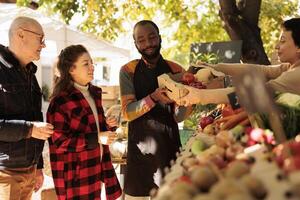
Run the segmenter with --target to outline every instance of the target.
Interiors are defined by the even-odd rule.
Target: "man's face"
[[[39,60],[41,51],[45,46],[44,33],[41,26],[39,25],[32,24],[32,25],[24,27],[20,27],[20,31],[22,32],[23,38],[22,42],[23,42],[22,46],[22,50],[26,56],[30,61]]]
[[[145,24],[147,25],[141,25],[137,26],[134,32],[134,34],[135,44],[137,49],[145,59],[152,59],[157,58],[160,54],[161,45],[161,41],[160,36],[155,28],[150,24]]]

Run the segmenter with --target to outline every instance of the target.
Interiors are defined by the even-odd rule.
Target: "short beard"
[[[151,60],[158,57],[160,54],[161,47],[161,43],[160,42],[157,48],[156,48],[154,52],[150,55],[147,54],[143,51],[138,48],[137,47],[138,52],[142,55],[142,57],[148,61],[149,60]]]

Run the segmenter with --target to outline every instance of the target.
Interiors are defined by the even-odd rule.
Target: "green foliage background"
[[[95,34],[97,37],[113,41],[122,34],[132,34],[132,27],[135,22],[142,19],[153,19],[159,24],[162,31],[163,43],[163,55],[169,59],[172,59],[187,67],[189,60],[189,56],[190,44],[196,42],[213,42],[230,40],[222,26],[222,21],[218,15],[219,9],[218,0],[142,0],[144,1],[136,0],[40,0],[40,9],[47,12],[51,15],[59,15],[65,22],[69,23],[75,13],[82,16],[83,22],[77,26],[85,32]],[[260,19],[259,23],[262,33],[262,37],[267,54],[270,54],[273,50],[280,31],[280,24],[285,17],[290,16],[296,16],[299,8],[299,0],[293,0],[286,1],[278,0],[262,0]],[[17,0],[18,5],[25,5],[31,2],[31,0]]]

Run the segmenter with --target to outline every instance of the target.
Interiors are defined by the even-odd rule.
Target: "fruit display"
[[[258,128],[254,128],[237,123],[242,117],[231,116],[240,114],[244,110],[230,112],[226,110],[230,114],[224,117],[220,113],[216,119],[209,113],[206,117],[210,116],[214,119],[205,118],[208,122],[197,130],[178,154],[176,161],[172,162],[172,166],[168,171],[164,179],[164,183],[152,198],[156,200],[171,200],[175,199],[198,200],[212,199],[217,200],[247,199],[251,200],[260,199],[271,200],[296,199],[300,199],[300,143],[299,139],[282,144],[277,145],[272,131]],[[236,125],[229,128],[224,129],[219,122],[224,118],[228,119],[228,116],[234,118]],[[219,108],[218,112],[223,113]]]
[[[249,117],[247,112],[242,108],[234,110],[229,104],[220,104],[212,111],[204,114],[199,120],[198,128],[186,144],[177,155],[177,159],[171,162],[171,167],[165,170],[164,184],[152,196],[154,200],[172,200],[176,199],[185,200],[233,200],[237,199],[250,200],[269,200],[300,199],[300,136],[290,141],[279,144],[271,130],[264,128],[264,129],[251,126]],[[201,89],[205,89],[205,85],[210,79],[212,70],[206,69],[198,73],[198,76],[188,73],[184,73],[178,82],[174,81],[167,75],[163,75],[159,77],[159,84],[168,88],[171,97],[178,100],[185,92],[185,85],[191,86]],[[288,112],[284,112],[284,119],[291,119],[284,130],[291,130],[293,136],[298,130],[299,122],[297,126],[292,125],[299,121],[293,119],[299,113],[300,98],[289,95],[279,95],[278,102],[285,106],[289,106]],[[286,103],[292,96],[292,108],[290,103]]]

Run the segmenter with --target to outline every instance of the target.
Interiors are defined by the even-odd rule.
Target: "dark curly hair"
[[[56,96],[62,91],[68,91],[73,85],[73,81],[71,76],[69,72],[71,68],[80,56],[85,53],[88,53],[87,49],[82,45],[70,45],[61,51],[58,57],[57,68],[59,75],[54,78],[54,83],[53,92],[50,98],[54,98]]]

